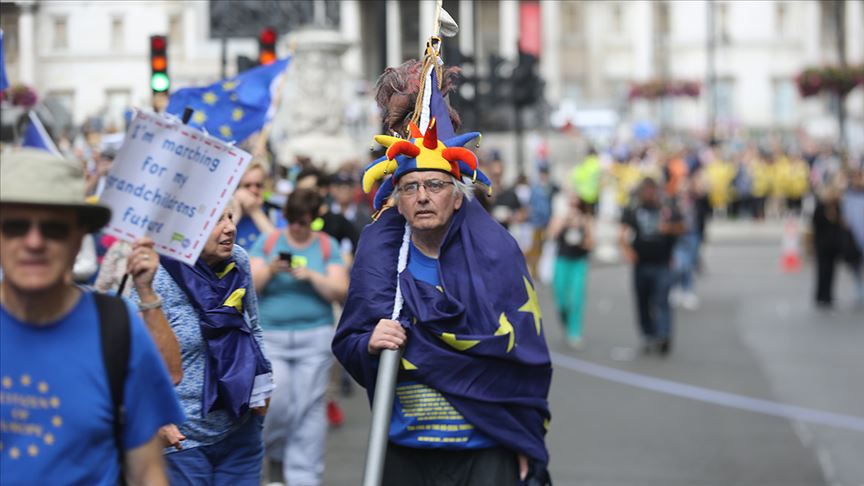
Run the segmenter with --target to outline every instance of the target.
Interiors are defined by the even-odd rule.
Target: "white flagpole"
[[[396,350],[382,350],[379,359],[379,364],[372,410],[372,420],[362,486],[380,486],[383,477],[396,382],[403,351],[401,348]],[[403,302],[398,276],[407,267],[407,259],[411,233],[410,227],[406,224],[397,265],[397,285],[393,312],[390,319],[398,319]],[[436,0],[436,7],[433,30],[433,36],[437,36],[440,28],[440,19],[442,0]],[[424,97],[424,112],[428,112],[426,95],[432,91],[427,83],[426,89],[417,95]],[[431,80],[431,70],[427,74]]]
[[[28,117],[30,122],[44,142],[50,152],[57,157],[62,157],[61,153],[48,133],[35,111],[29,110]]]

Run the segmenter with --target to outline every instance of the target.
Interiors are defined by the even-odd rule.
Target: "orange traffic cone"
[[[801,257],[798,225],[795,220],[789,219],[785,224],[781,248],[782,248],[781,267],[784,273],[793,273],[801,270]]]

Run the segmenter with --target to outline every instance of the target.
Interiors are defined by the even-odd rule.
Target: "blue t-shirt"
[[[261,292],[259,299],[259,312],[262,327],[266,330],[304,330],[333,324],[334,318],[332,304],[319,295],[310,282],[296,280],[290,273],[282,272],[273,276]],[[325,235],[329,240],[330,252],[325,263],[320,237],[316,234],[313,235],[311,244],[304,248],[293,248],[288,242],[282,231],[279,236],[268,256],[264,254],[265,238],[260,238],[250,251],[250,256],[262,258],[269,262],[278,258],[280,252],[288,252],[292,254],[292,265],[307,267],[314,271],[325,274],[327,265],[344,265],[340,250],[340,246],[334,238]]]
[[[113,432],[113,404],[102,356],[97,309],[92,294],[85,292],[70,313],[55,323],[37,326],[22,322],[0,308],[0,450],[0,485],[65,484],[113,485],[117,482],[119,465]],[[163,361],[139,316],[130,309],[131,337],[130,355],[124,393],[125,419],[123,442],[127,451],[141,446],[150,440],[164,424],[183,422],[184,417]]]
[[[401,446],[421,448],[470,449],[492,448],[498,445],[495,441],[478,430],[461,415],[440,392],[422,383],[414,381],[401,381],[397,383],[389,434],[390,441]],[[407,269],[416,280],[438,287],[440,283],[437,259],[426,256],[412,242],[409,247],[409,256]],[[405,372],[409,377],[411,372]]]

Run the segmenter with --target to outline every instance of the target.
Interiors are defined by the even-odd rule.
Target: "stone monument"
[[[345,133],[343,120],[345,112],[345,75],[343,71],[341,58],[349,45],[337,30],[318,27],[301,28],[290,35],[288,42],[294,49],[293,59],[287,70],[286,83],[282,91],[281,105],[273,122],[272,140],[278,162],[283,165],[292,165],[297,156],[309,157],[317,165],[332,169],[348,159],[362,156],[363,150]]]

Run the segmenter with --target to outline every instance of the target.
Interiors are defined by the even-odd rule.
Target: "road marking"
[[[836,480],[836,470],[828,452],[823,448],[817,446],[816,452],[817,458],[827,483],[828,484],[833,486],[838,484]]]
[[[591,376],[652,391],[742,410],[750,411],[808,423],[823,425],[860,432],[864,432],[864,418],[812,409],[720,391],[626,371],[593,363],[551,351],[552,362],[557,366]]]

